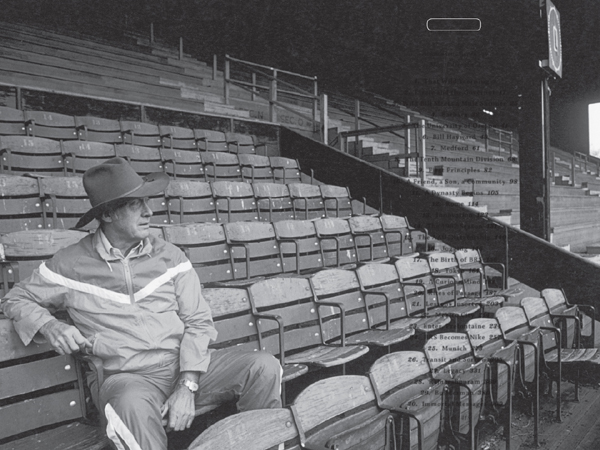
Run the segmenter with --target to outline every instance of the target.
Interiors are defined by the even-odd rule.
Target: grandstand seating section
[[[339,448],[436,449],[439,443],[475,448],[481,413],[503,406],[507,414],[504,432],[509,443],[513,391],[532,391],[537,434],[540,372],[547,370],[560,381],[561,363],[596,363],[597,350],[574,348],[594,335],[593,311],[586,315],[556,292],[545,290],[542,299],[527,299],[520,308],[522,291],[509,289],[505,271],[490,271],[477,248],[438,252],[434,240],[426,231],[412,228],[405,217],[388,214],[366,214],[366,204],[352,198],[348,188],[309,181],[296,160],[273,155],[254,135],[214,130],[0,107],[0,289],[2,294],[60,248],[79,239],[85,232],[68,230],[88,207],[80,177],[86,169],[116,155],[126,158],[140,175],[161,170],[172,178],[164,195],[152,198],[154,234],[182,248],[201,279],[220,336],[210,345],[215,351],[264,350],[276,355],[284,367],[284,383],[302,391],[281,409],[236,414],[212,425],[188,447],[192,449]],[[0,378],[12,381],[0,387],[0,450],[30,448],[32,441],[46,439],[45,434],[26,435],[27,431],[4,419],[29,414],[36,419],[26,425],[31,430],[88,415],[79,360],[50,353],[48,346],[22,347],[7,319],[0,318]],[[101,449],[107,444],[98,428],[72,421],[59,439],[88,439],[86,448]],[[37,367],[66,372],[53,384],[27,379],[27,384],[13,382],[36,370],[36,362],[23,359],[34,353],[45,356]],[[35,403],[46,401],[39,389],[56,386],[60,400],[41,413]],[[514,206],[515,194],[511,190],[492,209]],[[157,104],[170,105],[166,85],[156,92]],[[498,162],[502,180],[514,176],[514,167]],[[38,46],[40,41],[24,32],[20,37]],[[347,368],[361,366],[361,374],[345,375]],[[182,99],[176,106],[194,109],[195,105]],[[127,61],[118,59],[124,70],[132,70]],[[451,261],[451,265],[436,265],[437,260]],[[332,377],[332,367],[345,374]],[[102,372],[96,360],[89,366]],[[560,416],[560,394],[556,411]],[[392,346],[393,352],[382,356]]]

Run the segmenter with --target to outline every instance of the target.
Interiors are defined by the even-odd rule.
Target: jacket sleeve
[[[214,326],[209,306],[202,295],[200,281],[190,262],[184,256],[184,261],[179,264],[184,269],[174,278],[175,288],[179,310],[179,315],[185,326],[180,348],[180,371],[195,371],[206,372],[210,361],[210,354],[208,347],[211,340],[216,340],[217,332]]]
[[[2,309],[5,315],[12,320],[17,333],[26,346],[30,343],[43,325],[53,319],[52,313],[63,308],[67,289],[63,287],[50,282],[40,274],[40,269],[36,268],[30,277],[16,284],[2,300]]]

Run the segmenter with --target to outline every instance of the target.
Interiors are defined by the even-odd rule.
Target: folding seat
[[[456,305],[454,299],[450,297],[441,298],[438,292],[435,277],[430,271],[429,266],[426,259],[415,257],[404,257],[399,259],[394,263],[401,283],[405,286],[404,291],[405,297],[411,303],[410,296],[422,291],[425,297],[424,302],[426,306],[425,315],[447,315],[457,319],[458,325],[458,318],[472,316],[479,313],[481,306],[472,304]]]
[[[358,261],[357,256],[357,248],[347,220],[339,218],[326,218],[322,219],[318,219],[314,221],[315,227],[320,243],[322,255],[325,267],[338,267],[352,265]]]
[[[288,187],[292,201],[294,213],[294,218],[301,220],[321,218],[325,217],[325,209],[321,192],[319,188],[320,186],[302,183],[290,183]]]
[[[589,346],[594,346],[595,332],[595,308],[590,305],[576,304],[569,304],[563,290],[551,288],[548,288],[541,291],[541,295],[545,302],[556,326],[560,324],[563,340],[562,346],[566,348],[572,348],[574,344],[584,338],[589,341]],[[579,310],[588,310],[587,315]]]
[[[199,150],[196,138],[192,129],[181,127],[159,125],[159,132],[163,149],[166,148],[173,150],[184,150],[197,151]]]
[[[349,217],[353,215],[352,202],[349,190],[347,187],[343,187],[332,185],[320,185],[321,194],[324,204],[326,217]]]
[[[144,147],[136,145],[124,144],[116,144],[115,149],[116,155],[127,160],[128,162],[139,175],[147,175],[151,173],[164,171],[164,166],[159,148]]]
[[[467,296],[501,295],[508,301],[513,304],[517,304],[524,295],[524,290],[517,286],[508,289],[505,264],[497,262],[484,262],[479,249],[459,249],[455,251],[455,256],[457,260],[459,270],[463,279],[464,288]],[[500,280],[498,283],[493,282],[498,273]],[[499,268],[500,272],[491,268],[495,266]],[[500,286],[492,288],[491,286],[497,284]],[[487,279],[491,279],[491,284]],[[489,268],[493,270],[486,270]]]
[[[170,181],[165,192],[165,196],[167,201],[167,212],[169,224],[181,223],[216,222],[217,218],[211,185],[206,182],[176,179]]]
[[[356,269],[356,274],[365,299],[373,297],[371,311],[376,328],[381,329],[414,328],[416,332],[422,333],[426,336],[441,329],[451,322],[450,317],[443,315],[426,316],[425,297],[422,290],[409,290],[410,284],[400,282],[395,266],[390,264],[366,264]]]
[[[0,135],[27,135],[25,124],[25,121],[23,111],[17,109],[1,106],[0,107]]]
[[[74,227],[83,214],[85,214],[90,208],[88,197],[84,189],[81,177],[45,177],[39,178],[40,194],[43,209],[44,221],[44,228],[67,229]],[[85,229],[96,228],[93,221]]]
[[[279,244],[283,260],[284,273],[294,272],[298,274],[313,272],[323,268],[323,260],[321,251],[320,242],[317,236],[313,221],[307,220],[284,220],[273,223],[277,240]]]
[[[426,343],[424,349],[434,379],[445,381],[449,388],[448,399],[446,403],[448,422],[448,426],[453,436],[466,435],[472,450],[477,449],[476,434],[475,430],[483,409],[485,389],[488,379],[488,363],[486,359],[476,361],[468,336],[464,333],[440,333],[432,336]]]
[[[220,287],[203,289],[202,293],[210,308],[215,327],[218,333],[216,341],[211,342],[209,347],[218,352],[223,352],[243,350],[248,351],[260,351],[256,321],[252,312],[246,289]],[[282,379],[284,383],[305,374],[308,370],[307,365],[297,364],[286,364],[281,360],[283,371]]]
[[[237,155],[225,153],[213,152],[201,152],[201,158],[205,172],[205,177],[207,181],[242,181],[241,171]]]
[[[252,187],[249,183],[224,181],[216,181],[211,184],[216,207],[217,221],[222,223],[240,221],[258,221],[258,211]]]
[[[43,228],[43,212],[42,203],[40,199],[39,186],[37,180],[32,178],[6,175],[8,176],[0,176],[0,227],[1,233],[5,233],[24,230],[34,230]]]
[[[74,117],[72,116],[50,112],[40,111],[24,111],[24,118],[28,136],[38,137],[59,140],[73,140],[78,138]]]
[[[98,142],[112,144],[123,143],[123,136],[120,122],[116,120],[87,116],[77,116],[75,120],[79,140]]]
[[[261,156],[253,154],[238,154],[239,163],[243,180],[251,183],[260,182],[274,182],[273,174],[269,158],[265,156]]]
[[[233,274],[229,250],[222,225],[210,223],[195,223],[193,224],[181,224],[164,227],[165,240],[181,248],[189,259],[199,276],[201,283],[205,284],[233,280]]]
[[[462,276],[458,261],[454,253],[448,252],[430,252],[426,256],[431,271],[435,276],[439,296],[443,302],[447,298],[453,298],[458,305],[469,304],[475,304],[480,305],[484,314],[492,314],[504,303],[504,297],[500,296],[478,296],[483,290],[478,288],[474,291],[467,286],[473,286],[467,282],[472,280],[470,279],[465,280]]]
[[[210,130],[194,129],[194,135],[199,150],[207,152],[229,152],[229,150],[225,135],[222,131]]]
[[[165,172],[175,179],[180,178],[194,179],[197,180],[206,181],[204,166],[199,152],[195,151],[181,150],[166,148],[161,148],[159,151],[163,166]]]
[[[492,407],[505,406],[506,414],[506,419],[504,423],[504,433],[507,450],[510,450],[512,422],[512,398],[519,353],[519,347],[516,341],[507,341],[503,337],[497,320],[492,318],[476,318],[469,321],[465,328],[476,357],[481,359],[486,358],[490,364],[490,379],[488,385]]]
[[[328,306],[314,303],[309,280],[303,277],[285,278],[276,277],[255,282],[248,287],[251,305],[258,324],[260,348],[275,355],[284,354],[283,361],[288,364],[297,363],[319,368],[340,366],[344,367],[346,363],[356,359],[368,352],[368,347],[360,345],[346,345],[343,339],[340,344],[325,343],[319,319],[320,310]]]
[[[444,380],[435,380],[432,376],[425,354],[421,351],[399,351],[384,356],[376,360],[369,370],[368,375],[371,381],[378,406],[397,415],[396,423],[398,428],[397,433],[401,440],[397,445],[397,449],[424,450],[437,450],[442,428],[444,397],[446,386]]]
[[[113,144],[97,142],[81,141],[63,141],[61,143],[64,160],[67,173],[77,174],[81,176],[86,170],[116,156],[116,151]]]
[[[349,270],[335,269],[327,269],[316,273],[309,278],[316,303],[327,307],[319,310],[324,342],[331,343],[344,342],[348,345],[358,344],[381,347],[387,347],[403,342],[414,335],[416,331],[412,327],[388,329],[384,330],[374,328],[375,322],[372,309],[375,305],[367,302],[354,272]],[[343,331],[340,337],[340,327]]]
[[[252,183],[252,187],[257,206],[259,220],[269,222],[276,222],[282,220],[290,220],[294,218],[294,215],[289,191],[286,185],[271,183]]]
[[[66,175],[65,165],[60,144],[60,142],[54,140],[42,138],[25,136],[0,136],[0,173],[11,174],[21,174],[29,172],[34,172],[47,175]]]
[[[414,246],[412,233],[418,230],[410,226],[406,218],[401,216],[383,214],[379,218],[388,248],[388,253],[389,257],[412,255],[416,255],[415,244]]]
[[[134,121],[124,121],[120,121],[121,129],[121,134],[123,139],[122,143],[142,147],[160,147],[162,143],[158,126],[152,124]]]
[[[336,449],[391,450],[396,448],[394,419],[392,414],[373,405],[375,398],[369,379],[365,376],[349,375],[332,377],[315,382],[304,389],[293,402],[291,409],[298,431],[302,448],[317,450]]]
[[[286,443],[297,440],[298,432],[289,409],[276,408],[274,409],[266,409],[246,411],[229,416],[215,423],[201,433],[189,446],[189,450],[243,449],[248,450],[263,450],[273,448],[280,450],[300,450],[297,444],[286,445]]]
[[[542,298],[526,297],[521,300],[521,305],[530,327],[538,327],[544,331],[541,335],[541,343],[540,364],[554,373],[557,386],[557,420],[561,421],[561,391],[562,369],[564,365],[577,369],[575,376],[575,398],[579,401],[579,377],[578,368],[591,368],[596,372],[600,367],[600,354],[597,348],[561,348],[561,330],[555,327],[547,306]]]
[[[352,216],[347,219],[355,244],[357,251],[358,260],[361,262],[368,261],[382,261],[389,259],[387,243],[383,231],[381,223],[378,217],[365,215]]]
[[[234,269],[233,274],[235,280],[246,280],[252,278],[275,275],[283,273],[283,264],[282,257],[272,224],[261,222],[233,222],[224,224],[225,233],[230,250],[231,265]]]
[[[246,153],[249,154],[257,154],[257,147],[265,147],[265,155],[266,153],[266,143],[260,143],[256,142],[256,138],[254,136],[241,133],[226,132],[225,135],[228,147],[230,152],[238,154]]]
[[[291,158],[271,156],[269,158],[275,182],[284,184],[293,183],[302,183],[300,166],[298,161]]]

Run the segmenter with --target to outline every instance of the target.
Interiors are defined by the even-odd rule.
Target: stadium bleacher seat
[[[254,183],[259,182],[274,182],[272,167],[271,169],[271,163],[268,157],[254,154],[247,154],[243,153],[238,155],[239,163],[243,180]]]
[[[394,215],[382,214],[379,218],[381,222],[382,229],[385,237],[388,248],[388,253],[390,257],[397,256],[416,255],[416,247],[414,243],[412,233],[420,231],[410,226],[407,219],[405,217]]]
[[[0,197],[3,199],[0,202],[0,228],[3,233],[25,230],[33,230],[43,228],[43,211],[39,193],[39,186],[37,180],[33,178],[7,175],[8,176],[0,176]]]
[[[192,129],[181,127],[159,125],[159,132],[163,149],[164,148],[169,148],[169,149],[197,151],[199,150],[196,138]]]
[[[282,220],[289,220],[294,218],[291,199],[287,185],[282,184],[261,182],[262,183],[252,183],[252,187],[256,201],[258,212],[259,220],[270,222],[276,222]]]
[[[336,186],[332,185],[320,185],[321,194],[324,204],[326,217],[348,217],[353,215],[351,199],[350,193],[347,187]]]
[[[390,411],[398,415],[397,421],[400,440],[397,444],[397,448],[404,448],[412,450],[437,450],[441,433],[444,402],[446,387],[444,380],[435,380],[432,376],[430,368],[425,355],[422,351],[400,351],[383,356],[374,362],[368,372],[379,407]]]
[[[217,218],[211,185],[207,182],[176,179],[170,181],[165,192],[167,202],[168,224],[178,223],[209,222],[216,222]]]
[[[241,133],[228,132],[224,134],[228,146],[229,152],[239,154],[245,153],[253,154],[257,153],[256,147],[263,146],[267,144],[260,144],[256,143],[253,136]]]
[[[303,448],[319,450],[340,448],[352,449],[388,450],[395,447],[395,427],[393,415],[389,411],[380,409],[375,405],[371,406],[375,399],[370,381],[366,376],[348,375],[327,378],[311,384],[298,395],[291,406],[292,411],[300,437],[300,442]]]
[[[3,106],[0,106],[0,135],[26,135],[27,133],[25,125],[25,121],[23,111],[16,109]]]
[[[106,143],[86,141],[63,141],[61,144],[65,165],[67,173],[75,174],[81,176],[88,169],[116,156],[115,145]]]
[[[198,147],[201,151],[210,152],[229,152],[229,150],[224,132],[213,130],[194,129],[194,135],[197,142]]]
[[[327,269],[318,272],[310,277],[310,283],[317,303],[326,306],[320,309],[320,316],[324,341],[330,343],[338,343],[345,337],[346,346],[358,344],[381,347],[389,347],[407,340],[415,334],[415,329],[411,327],[383,329],[375,329],[373,315],[378,314],[374,309],[382,311],[384,316],[386,315],[386,307],[384,302],[371,302],[367,303],[365,294],[361,289],[355,273],[351,270]],[[340,337],[340,329],[344,330],[344,337]]]
[[[204,166],[206,181],[242,181],[241,171],[237,155],[212,151],[211,151],[201,153],[201,159]]]
[[[291,198],[294,212],[294,217],[301,220],[321,218],[325,217],[325,207],[319,186],[303,183],[288,183]]]
[[[77,116],[75,119],[76,128],[78,133],[78,138],[81,140],[105,143],[114,144],[123,142],[123,136],[121,130],[121,126],[118,120],[114,120],[96,117],[86,116]]]
[[[390,256],[400,256],[400,254],[392,255],[388,254],[388,247],[379,218],[375,216],[363,215],[359,215],[348,218],[348,222],[355,244],[359,261],[388,260]]]
[[[279,243],[284,265],[284,270],[286,273],[293,272],[299,274],[318,270],[324,267],[323,257],[321,250],[320,242],[314,226],[314,222],[307,220],[281,220],[273,224],[276,236]]]
[[[562,324],[563,346],[570,349],[577,338],[584,337],[593,340],[595,335],[595,308],[590,305],[576,305],[568,303],[565,295],[562,290],[553,288],[548,288],[541,291],[542,299],[543,297],[556,324]],[[583,313],[583,309],[589,312],[587,314]],[[569,320],[569,317],[574,318],[574,320]]]
[[[323,334],[319,319],[318,309],[328,306],[315,303],[309,280],[303,277],[295,278],[271,278],[253,283],[248,289],[254,315],[259,320],[258,325],[261,348],[277,355],[283,352],[285,364],[296,363],[316,367],[325,367],[342,366],[368,352],[368,347],[361,345],[346,346],[343,338],[339,345],[329,344],[324,341]],[[343,336],[341,328],[337,336]]]
[[[60,140],[71,140],[78,139],[78,135],[74,117],[67,115],[43,111],[24,111],[25,125],[29,136],[46,138]]]
[[[54,140],[36,137],[22,136],[0,136],[0,173],[15,174],[19,175],[29,172],[37,172],[49,175],[66,175],[66,169],[60,143]]]
[[[168,148],[161,148],[159,151],[164,171],[174,179],[181,178],[185,178],[205,181],[206,177],[205,176],[204,168],[200,154],[196,151],[180,150]]]
[[[84,189],[81,177],[43,177],[38,179],[43,210],[43,217],[45,228],[64,229],[68,229],[74,227],[81,216],[89,210],[90,206],[87,195]],[[94,227],[96,225],[92,222],[87,228]]]
[[[159,130],[157,125],[141,122],[124,120],[120,121],[121,133],[123,140],[122,144],[127,144],[135,146],[146,147],[160,147],[162,143]]]
[[[314,221],[316,233],[320,241],[322,255],[325,267],[340,267],[352,265],[358,262],[356,245],[348,223],[345,219],[337,218],[322,218]]]
[[[137,173],[141,175],[147,175],[151,173],[160,172],[164,172],[164,166],[159,148],[144,147],[139,145],[121,144],[117,144],[115,147],[116,155],[127,160],[128,162]]]
[[[301,174],[299,162],[293,159],[282,157],[270,156],[270,160],[275,182],[286,184],[291,183],[297,183],[301,182]]]
[[[211,183],[217,217],[217,221],[221,223],[241,221],[258,221],[258,212],[253,190],[252,185],[244,182],[224,181],[216,181]]]

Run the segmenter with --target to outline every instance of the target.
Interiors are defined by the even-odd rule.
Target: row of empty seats
[[[43,138],[10,135],[0,137],[0,173],[9,174],[19,174],[31,172],[60,176],[73,175],[80,175],[91,167],[117,156],[126,159],[139,174],[143,175],[155,172],[164,172],[175,178],[191,178],[206,181],[211,180],[288,183],[301,181],[300,165],[296,160],[275,156],[269,157],[252,154],[240,154],[190,151],[165,148],[155,148],[129,144],[112,144],[78,141],[60,141]]]
[[[150,198],[150,205],[153,211],[152,223],[161,225],[179,223],[204,222],[221,223],[246,220],[271,222],[296,219],[303,220],[330,217],[347,217],[364,212],[358,203],[354,205],[347,188],[329,185],[313,185],[302,183],[279,184],[275,183],[253,183],[224,181],[206,182],[176,179],[170,182],[164,194]],[[0,176],[0,225],[3,233],[28,229],[71,228],[90,207],[81,177],[48,177],[31,175],[29,176]]]
[[[250,450],[275,447],[284,448],[316,448],[437,449],[440,444],[456,446],[466,442],[473,449],[478,447],[476,429],[481,417],[504,407],[502,422],[507,445],[510,449],[512,410],[512,398],[516,386],[532,393],[536,439],[539,425],[539,385],[542,371],[549,374],[558,387],[557,414],[560,418],[560,383],[562,366],[598,368],[600,357],[596,348],[583,349],[561,346],[559,336],[571,326],[554,326],[565,321],[576,323],[580,316],[576,306],[568,305],[560,290],[545,289],[542,298],[523,298],[520,305],[499,308],[493,318],[475,318],[467,322],[464,333],[443,332],[433,335],[425,343],[422,351],[398,351],[379,358],[364,375],[354,375],[330,377],[309,385],[293,401],[289,409],[271,410],[237,414],[215,424],[195,440],[189,449],[209,449],[221,444],[225,448],[236,448],[243,441]],[[248,292],[253,311],[257,310],[252,290],[264,295],[262,289],[252,286]],[[252,438],[245,434],[246,429],[254,430]],[[567,331],[575,341],[577,336]]]
[[[18,135],[53,139],[62,141],[79,140],[116,144],[128,144],[146,147],[159,147],[172,149],[238,153],[257,153],[257,148],[266,147],[265,143],[258,142],[256,137],[248,134],[189,128],[173,126],[156,125],[138,121],[116,120],[87,116],[77,117],[45,111],[26,111],[0,106],[0,135]]]

